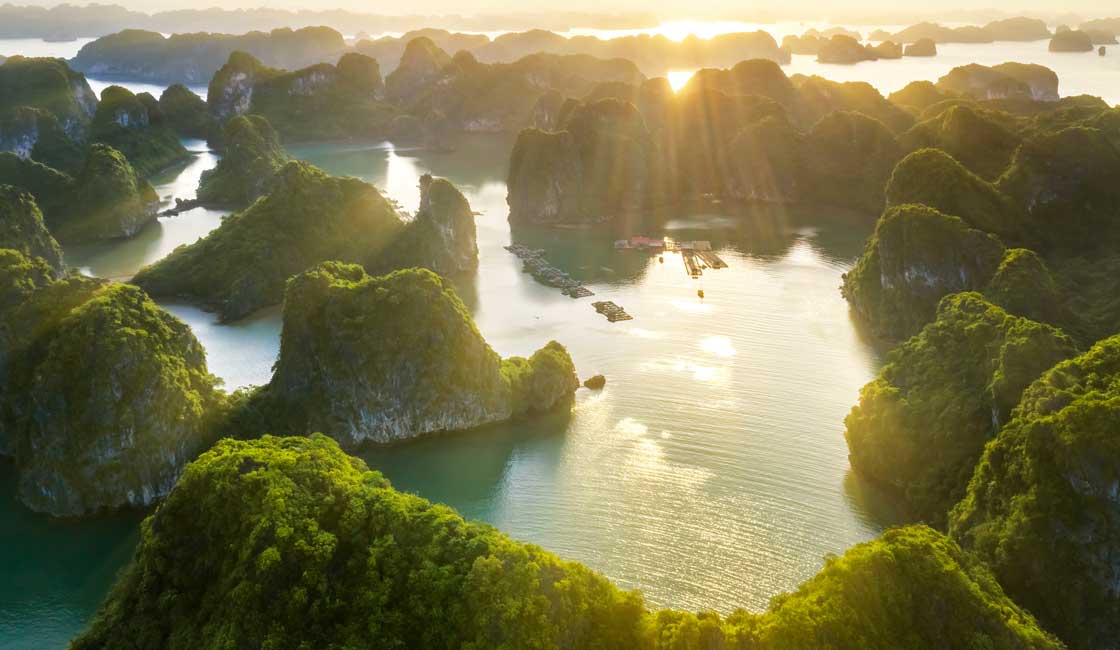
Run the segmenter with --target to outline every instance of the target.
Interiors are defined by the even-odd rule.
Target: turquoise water
[[[678,257],[614,251],[610,238],[579,230],[511,230],[507,221],[504,178],[509,138],[466,137],[452,154],[398,150],[387,144],[292,146],[292,152],[335,173],[365,177],[413,211],[419,200],[417,177],[427,171],[448,177],[462,189],[477,212],[480,271],[455,282],[484,336],[501,355],[526,355],[553,338],[567,345],[582,376],[604,373],[609,381],[601,393],[580,389],[572,413],[368,450],[362,456],[399,486],[599,570],[623,586],[641,588],[651,604],[691,609],[764,608],[770,596],[793,588],[820,568],[824,556],[875,536],[891,518],[890,508],[850,474],[841,421],[881,361],[877,350],[855,327],[836,287],[870,231],[870,219],[825,212],[801,214],[772,209],[737,216],[693,215],[666,223],[662,234],[682,239],[709,239],[730,266],[693,280]],[[29,516],[13,502],[10,467],[0,490],[0,519],[12,533],[0,553],[21,558],[20,581],[0,580],[0,638],[18,648],[60,645],[88,620],[135,541],[135,517],[61,524]],[[279,345],[279,310],[271,309],[228,327],[195,307],[168,303],[167,307],[189,323],[208,351],[210,368],[232,387],[266,382]],[[91,274],[124,279],[181,243],[189,243],[221,221],[222,213],[199,210],[164,219],[131,240],[67,249],[67,260]],[[515,241],[545,248],[552,262],[585,280],[598,297],[622,304],[636,320],[611,324],[589,307],[592,299],[572,300],[534,281],[502,246]],[[156,182],[164,199],[190,196],[200,171],[216,161],[195,142],[196,160]]]

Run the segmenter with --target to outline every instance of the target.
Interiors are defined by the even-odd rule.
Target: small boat
[[[705,294],[703,289],[698,289],[697,294],[699,298],[703,299]]]

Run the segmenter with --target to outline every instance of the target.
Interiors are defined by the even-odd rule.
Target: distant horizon
[[[669,4],[650,12],[648,5],[634,0],[621,0],[612,4],[612,11],[604,11],[600,2],[571,2],[562,10],[538,9],[510,0],[494,0],[469,6],[438,0],[419,0],[409,4],[410,11],[401,13],[399,4],[343,2],[330,6],[308,6],[299,0],[262,3],[233,0],[222,6],[200,6],[179,0],[158,0],[143,2],[136,0],[120,0],[102,3],[65,3],[50,1],[26,0],[7,3],[1,7],[41,7],[50,10],[64,5],[72,7],[120,7],[129,11],[151,15],[172,11],[221,11],[233,13],[252,10],[302,13],[324,13],[336,11],[397,18],[478,18],[482,17],[576,19],[623,19],[646,25],[682,20],[713,21],[738,21],[758,23],[804,21],[857,24],[908,24],[923,22],[983,23],[1004,18],[1022,16],[1041,19],[1051,24],[1069,23],[1073,26],[1082,21],[1120,16],[1120,7],[1097,0],[1069,3],[1056,10],[1051,3],[1038,2],[1020,3],[1004,8],[993,2],[986,8],[952,7],[935,12],[898,10],[896,3],[869,1],[853,4],[841,9],[818,0],[793,0],[782,3],[780,10],[762,5],[745,7],[720,0],[705,3]]]

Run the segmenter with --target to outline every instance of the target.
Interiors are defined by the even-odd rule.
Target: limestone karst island
[[[14,0],[0,6],[0,650],[1120,650],[1120,4],[1100,0],[903,3],[875,0],[522,2],[231,0],[211,9],[185,0],[110,0],[118,5]]]

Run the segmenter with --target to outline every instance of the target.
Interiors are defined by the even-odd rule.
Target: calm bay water
[[[698,214],[671,221],[656,235],[710,240],[731,267],[690,279],[679,257],[615,251],[608,238],[584,232],[509,228],[504,183],[510,138],[470,137],[453,154],[400,150],[386,144],[297,146],[291,152],[332,172],[368,179],[411,211],[419,204],[417,177],[428,171],[456,182],[478,212],[480,271],[455,282],[484,336],[501,355],[527,355],[553,338],[567,345],[582,377],[601,372],[609,381],[601,393],[581,389],[571,413],[365,451],[362,456],[401,488],[452,506],[467,516],[599,570],[622,586],[641,588],[651,604],[688,609],[761,609],[774,594],[793,588],[820,568],[823,556],[872,537],[893,520],[889,505],[849,472],[842,422],[863,384],[873,377],[882,357],[854,325],[836,287],[871,230],[871,221],[834,213],[767,210],[732,217]],[[128,514],[64,523],[25,512],[14,500],[14,468],[0,464],[0,648],[60,647],[86,624],[136,543],[139,515]],[[279,343],[279,310],[273,309],[227,327],[192,305],[166,304],[190,325],[208,351],[210,368],[232,388],[267,382]],[[224,213],[201,209],[164,219],[127,241],[66,249],[68,262],[89,274],[120,279],[217,227]],[[586,281],[598,297],[573,301],[520,272],[520,262],[501,247],[515,241],[546,249],[549,260]],[[164,200],[193,197],[200,173],[217,162],[201,142],[190,142],[195,158],[153,181]],[[921,76],[919,66],[956,65],[940,59],[877,63],[817,70],[832,79],[863,73],[884,85]],[[1085,61],[1062,76],[1065,92],[1093,86],[1097,71]],[[611,325],[589,306],[597,299],[615,300],[636,318]],[[813,72],[801,60],[788,71]],[[1035,45],[999,44],[1003,52]]]

